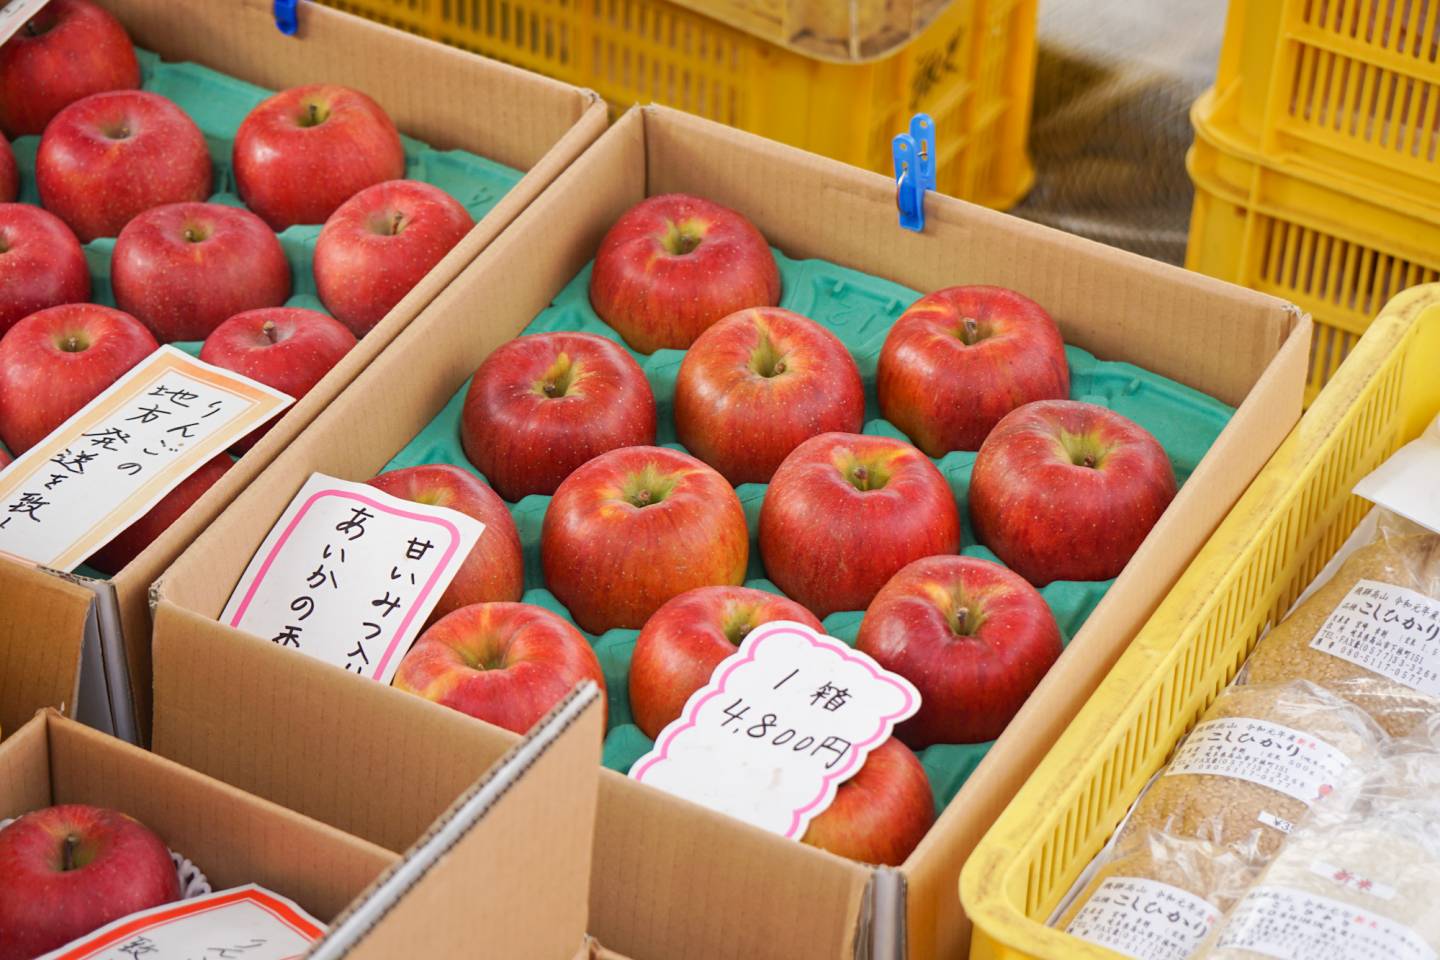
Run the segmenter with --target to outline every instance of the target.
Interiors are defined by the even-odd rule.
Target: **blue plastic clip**
[[[290,36],[295,35],[298,29],[298,17],[297,12],[298,0],[273,0],[273,15],[277,28],[284,34]]]
[[[924,230],[924,192],[936,188],[936,139],[934,122],[929,115],[922,113],[912,117],[909,132],[895,136],[892,143],[900,226],[919,233]]]

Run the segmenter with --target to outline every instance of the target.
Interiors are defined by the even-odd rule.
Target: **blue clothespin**
[[[924,230],[924,192],[936,188],[936,138],[934,121],[926,114],[920,113],[912,118],[909,133],[898,134],[892,142],[900,226],[919,233]]]
[[[273,0],[273,15],[277,27],[283,34],[293,36],[298,31],[298,17],[297,12],[298,0]]]

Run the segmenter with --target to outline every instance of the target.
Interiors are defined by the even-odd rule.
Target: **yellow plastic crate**
[[[937,190],[997,208],[1012,206],[1029,190],[1034,174],[1026,149],[1034,79],[1037,0],[954,0],[908,43],[879,58],[861,62],[835,62],[796,52],[666,0],[323,0],[335,7],[598,91],[618,110],[635,103],[658,102],[867,168],[891,173],[891,137],[908,129],[911,115],[922,110],[935,118],[939,140]]]
[[[1421,431],[1440,409],[1440,284],[1405,291],[1387,304],[1350,356],[1196,558],[1090,700],[974,851],[961,876],[961,898],[973,925],[972,960],[1100,960],[1118,955],[1045,926],[1044,920],[1109,837],[1147,779],[1162,765],[1179,739],[1238,670],[1266,626],[1284,613],[1357,525],[1370,506],[1349,492],[1354,483]]]
[[[1369,191],[1345,192],[1265,161],[1244,138],[1216,119],[1221,94],[1212,89],[1196,101],[1191,114],[1197,137],[1186,161],[1195,189],[1186,267],[1290,300],[1310,312],[1316,322],[1306,400],[1313,401],[1383,305],[1406,287],[1440,280],[1440,208],[1431,213]]]
[[[1397,204],[1421,207],[1440,215],[1440,0],[1231,0],[1216,85],[1218,93],[1214,122],[1251,141],[1261,156],[1291,175],[1318,177],[1341,190],[1362,190],[1372,186],[1396,198]]]

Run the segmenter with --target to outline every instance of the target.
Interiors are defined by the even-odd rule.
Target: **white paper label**
[[[1202,942],[1219,918],[1219,911],[1203,899],[1182,889],[1150,879],[1118,876],[1105,879],[1065,928],[1067,933],[1139,960],[1186,960]]]
[[[1257,812],[1256,820],[1262,824],[1286,834],[1293,832],[1294,828],[1294,823],[1288,819],[1284,818],[1265,810]]]
[[[428,616],[484,530],[484,524],[456,510],[397,498],[369,485],[340,480],[313,473],[268,534],[234,590],[220,619],[223,623],[386,684],[390,682],[402,658],[422,629]]]
[[[1341,901],[1285,886],[1263,885],[1252,889],[1235,909],[1217,943],[1217,949],[1239,949],[1252,951],[1283,960],[1436,960],[1436,952],[1406,925],[1368,910]]]
[[[16,33],[47,4],[49,0],[11,0],[0,8],[0,44],[2,44]]]
[[[1341,886],[1354,891],[1368,894],[1383,900],[1392,900],[1396,892],[1393,887],[1346,869],[1321,861],[1315,861],[1310,866],[1311,872]]]
[[[1440,534],[1440,486],[1434,479],[1440,475],[1440,420],[1436,420],[1420,437],[1404,446],[1355,486],[1354,493],[1372,502]]]
[[[1372,580],[1360,580],[1350,591],[1317,632],[1310,645],[1314,649],[1330,654],[1430,696],[1440,697],[1440,603],[1417,591]]]
[[[871,657],[796,622],[778,621],[763,625],[746,636],[737,653],[718,665],[708,683],[689,698],[680,717],[662,731],[654,748],[633,765],[630,775],[640,781],[779,834],[799,840],[812,820],[829,806],[839,785],[859,771],[869,753],[890,737],[894,725],[916,713],[921,696],[907,680],[880,668]]]
[[[158,349],[0,473],[0,551],[69,572],[151,508],[185,478],[292,402],[287,395],[233,373],[204,363],[170,346]]]
[[[1210,775],[1238,779],[1270,788],[1307,804],[1331,792],[1350,762],[1344,753],[1309,734],[1283,725],[1253,718],[1227,717],[1202,723],[1186,738],[1164,775]]]
[[[292,901],[255,885],[248,885],[129,915],[44,956],[41,960],[249,960],[292,960],[301,956],[323,935],[326,928]]]

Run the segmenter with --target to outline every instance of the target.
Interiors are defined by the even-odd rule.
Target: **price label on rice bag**
[[[47,4],[49,0],[11,0],[0,7],[0,45],[18,32]]]
[[[1145,878],[1115,876],[1105,879],[1067,925],[1067,933],[1138,960],[1187,960],[1218,921],[1221,912],[1203,899],[1183,889]]]
[[[1346,755],[1326,742],[1304,732],[1279,724],[1253,718],[1227,717],[1202,723],[1186,738],[1164,775],[1210,775],[1239,779],[1273,789],[1308,805],[1331,792],[1351,762]]]
[[[1353,487],[1355,494],[1440,534],[1440,487],[1434,480],[1440,473],[1440,419],[1433,422],[1421,436],[1402,447]]]
[[[1253,888],[1234,909],[1215,949],[1247,950],[1283,960],[1437,960],[1437,953],[1414,930],[1395,920],[1347,902],[1280,885],[1263,885]]]
[[[324,934],[326,927],[289,899],[252,884],[131,914],[40,958],[44,960],[223,960],[289,960],[300,957]]]
[[[204,363],[175,348],[163,345],[0,473],[0,552],[69,572],[149,510],[185,478],[294,401],[287,395],[237,374]]]
[[[1372,580],[1359,580],[1318,630],[1310,645],[1314,649],[1330,654],[1430,696],[1440,697],[1440,602],[1414,590]]]
[[[232,594],[220,619],[223,623],[388,685],[403,657],[486,526],[481,521],[449,508],[403,500],[366,484],[345,481],[315,473],[305,483],[265,539]]]
[[[778,621],[760,626],[747,636],[736,653],[717,666],[708,684],[691,695],[680,717],[662,731],[653,749],[636,762],[629,774],[637,780],[792,839],[801,839],[811,821],[833,802],[837,788],[861,769],[869,753],[888,739],[895,725],[916,713],[921,696],[908,680],[880,668],[870,656],[796,622]]]

